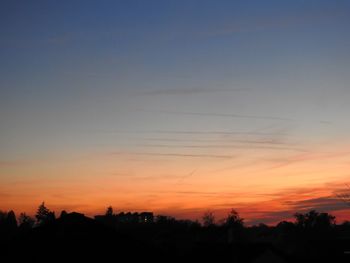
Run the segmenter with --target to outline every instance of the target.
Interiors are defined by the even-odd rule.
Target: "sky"
[[[350,209],[336,197],[347,189],[346,184],[350,182],[350,86],[350,2],[337,0],[195,1],[191,0],[181,1],[19,1],[5,0],[0,2],[0,209],[33,214],[42,201],[58,214],[63,209],[92,215],[104,212],[107,206],[112,205],[115,211],[151,211],[180,218],[198,219],[206,211],[213,211],[218,219],[234,208],[249,223],[272,223],[292,218],[294,213],[314,209],[336,215],[339,222],[350,219]]]

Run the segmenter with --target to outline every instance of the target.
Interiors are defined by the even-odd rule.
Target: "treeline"
[[[197,220],[178,220],[172,217],[160,215],[154,216],[152,212],[132,213],[121,212],[117,214],[113,212],[113,209],[110,205],[106,210],[105,214],[95,216],[96,220],[107,224],[120,223],[157,223],[161,224],[168,223],[179,223],[193,225],[200,227],[212,228],[214,227],[247,228],[243,218],[241,218],[238,212],[233,209],[227,214],[226,218],[217,221],[213,212],[205,212],[202,217],[200,222]],[[37,211],[34,218],[24,213],[19,213],[18,219],[13,211],[6,212],[0,210],[0,229],[1,233],[10,232],[18,228],[21,229],[26,230],[52,222],[57,218],[55,212],[46,207],[43,201],[38,207]],[[287,221],[283,221],[277,224],[276,227],[309,229],[320,230],[325,230],[333,228],[336,224],[336,217],[328,213],[320,213],[314,210],[304,213],[295,213],[293,222]],[[251,226],[251,228],[261,227],[262,228],[268,228],[272,227],[261,223],[257,226]],[[64,209],[58,218],[62,217],[68,214]],[[345,221],[343,225],[350,225],[350,221]]]
[[[109,206],[104,214],[90,218],[79,213],[62,211],[58,216],[42,203],[38,208],[33,218],[22,212],[17,218],[13,211],[5,212],[0,212],[0,248],[4,251],[3,256],[4,262],[78,262],[95,260],[97,262],[109,261],[116,262],[123,258],[131,260],[145,260],[173,262],[192,260],[196,262],[200,261],[227,262],[227,261],[248,263],[253,262],[315,262],[325,260],[332,262],[349,262],[350,250],[350,222],[336,224],[336,218],[328,213],[321,213],[313,210],[305,213],[295,213],[293,221],[283,221],[273,226],[263,224],[248,226],[236,210],[231,210],[223,220],[216,220],[215,215],[211,212],[204,213],[200,221],[180,220],[168,216],[158,215],[154,216],[152,212],[144,212],[138,213],[124,212],[114,213],[113,208]],[[258,260],[265,257],[265,261]]]

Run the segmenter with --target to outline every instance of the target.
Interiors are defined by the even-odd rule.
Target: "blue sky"
[[[350,1],[320,1],[24,1],[2,1],[0,5],[0,160],[4,167],[0,175],[4,183],[8,183],[12,174],[19,178],[37,177],[41,170],[41,163],[62,164],[92,155],[119,153],[142,155],[152,154],[193,156],[197,155],[224,155],[228,152],[219,148],[227,143],[227,133],[242,133],[240,141],[263,140],[293,144],[289,151],[301,150],[310,151],[316,145],[325,145],[327,152],[332,152],[334,145],[347,145],[350,126],[348,120],[350,92],[349,85]],[[6,166],[10,163],[16,163],[26,171],[31,170],[30,177]],[[184,170],[191,171],[198,168],[186,164]],[[201,145],[188,145],[196,140]],[[218,146],[207,145],[214,140]],[[258,137],[259,133],[266,133],[264,138]],[[278,159],[279,153],[270,157]],[[130,167],[138,164],[130,162]]]

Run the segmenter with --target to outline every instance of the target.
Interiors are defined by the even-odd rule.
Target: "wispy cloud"
[[[227,141],[235,143],[262,144],[282,145],[286,145],[288,143],[274,140],[245,140],[229,139],[225,138],[213,139],[202,139],[192,138],[188,139],[184,138],[142,138],[142,140],[148,141],[152,141],[171,142],[207,142],[205,143],[214,142],[220,142]]]
[[[310,24],[317,24],[332,20],[337,17],[344,17],[348,16],[348,12],[344,9],[332,9],[328,10],[321,10],[305,12],[301,14],[297,15],[293,14],[288,15],[284,14],[280,16],[271,16],[248,20],[250,21],[243,23],[228,23],[206,31],[199,31],[197,35],[212,37],[219,36],[226,36],[239,33],[246,32],[254,32],[268,30],[279,29]]]
[[[11,196],[11,194],[0,192],[0,197],[5,199],[6,198],[10,198]]]
[[[288,166],[293,164],[307,161],[320,160],[329,159],[346,156],[350,155],[350,152],[346,151],[339,151],[341,152],[325,153],[314,153],[310,152],[303,154],[302,154],[288,158],[285,160],[276,162],[278,163],[266,169],[268,170],[272,170],[277,169]]]
[[[295,201],[286,201],[285,204],[290,205],[293,210],[298,211],[306,211],[310,210],[325,211],[331,211],[342,210],[346,207],[345,206],[340,200],[331,196],[324,196],[320,197],[308,199]]]
[[[231,118],[250,119],[260,119],[265,120],[286,121],[294,121],[294,119],[281,117],[269,116],[248,115],[236,114],[216,113],[208,112],[204,113],[198,112],[175,111],[159,110],[145,110],[139,109],[138,111],[154,113],[174,114],[175,115],[190,115],[194,116],[217,117]]]
[[[20,165],[26,164],[30,161],[20,160],[0,160],[0,167],[10,167]]]
[[[265,211],[259,211],[262,213],[260,218],[256,217],[253,222],[265,222],[267,223],[280,221],[292,217],[297,212],[305,213],[311,210],[315,210],[319,212],[328,212],[330,213],[338,211],[342,211],[347,208],[345,204],[334,195],[332,195],[332,188],[339,188],[343,183],[336,181],[337,182],[327,183],[314,188],[300,187],[286,189],[279,192],[268,194],[265,196],[271,196],[270,200],[266,201],[266,204],[273,203],[279,206],[281,205],[279,211],[272,211],[268,209]]]
[[[177,153],[166,153],[148,152],[130,152],[126,154],[135,155],[153,156],[172,157],[181,157],[206,158],[225,159],[230,159],[234,158],[234,156],[228,155],[224,155],[206,154],[195,154]],[[119,155],[122,153],[111,153],[114,155]]]
[[[347,184],[345,184],[345,188],[338,189],[334,191],[334,195],[336,198],[337,199],[341,201],[348,206],[350,206],[350,186]]]
[[[279,191],[271,193],[254,192],[247,190],[246,194],[240,190],[228,192],[218,191],[196,191],[192,190],[176,191],[172,192],[177,196],[185,196],[189,198],[193,197],[198,198],[205,198],[210,204],[210,208],[214,210],[215,214],[218,218],[225,216],[230,209],[235,208],[243,217],[247,218],[246,222],[249,224],[268,223],[274,224],[283,220],[290,220],[296,212],[304,213],[313,210],[320,212],[324,212],[333,213],[337,212],[342,213],[348,206],[332,195],[332,189],[328,189],[328,184],[324,184],[316,187],[298,187],[283,189]],[[201,215],[208,207],[195,207],[188,209],[182,209],[176,212],[185,215],[197,214]],[[340,182],[333,182],[332,187],[339,187]],[[248,199],[238,199],[237,196],[244,196]]]
[[[182,148],[203,149],[213,148],[218,149],[222,148],[237,149],[250,149],[254,150],[258,149],[279,150],[295,151],[302,152],[308,152],[305,150],[300,148],[288,147],[275,147],[271,146],[251,145],[252,146],[235,144],[233,145],[227,144],[207,145],[180,145],[160,144],[143,144],[139,145],[135,145],[139,147],[160,148]]]
[[[178,184],[183,183],[184,180],[189,178],[193,176],[196,171],[197,170],[194,170],[189,173],[179,177],[177,184],[178,182]]]
[[[172,95],[187,95],[204,94],[208,94],[213,93],[211,94],[220,93],[226,93],[242,91],[246,91],[249,89],[245,88],[238,88],[226,89],[222,89],[194,88],[175,88],[173,89],[160,89],[144,91],[136,93],[134,94],[139,95],[149,96]]]
[[[223,131],[217,130],[208,131],[182,130],[141,130],[137,131],[129,130],[94,130],[94,132],[107,133],[128,134],[168,134],[173,135],[171,134],[196,135],[222,135],[226,136],[235,135],[247,135],[256,136],[254,135],[261,136],[284,136],[286,132],[271,132],[249,131],[229,131],[221,130]]]
[[[278,222],[282,220],[287,220],[293,217],[296,212],[305,213],[311,210],[315,210],[319,212],[325,212],[332,213],[338,211],[342,211],[346,209],[346,206],[336,199],[328,196],[323,196],[325,197],[320,197],[302,200],[285,202],[286,205],[288,205],[288,209],[282,209],[278,211],[259,211],[260,216],[256,216],[249,220],[249,224],[264,223],[274,223]],[[250,211],[253,213],[255,211]]]

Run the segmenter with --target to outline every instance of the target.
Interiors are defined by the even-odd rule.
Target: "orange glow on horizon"
[[[338,150],[327,153],[308,153],[300,157],[290,157],[282,161],[261,160],[253,165],[249,163],[252,157],[247,157],[241,160],[217,160],[202,163],[202,160],[189,160],[185,158],[157,158],[137,156],[132,159],[127,155],[117,161],[114,156],[104,156],[100,159],[92,161],[81,160],[54,166],[49,162],[38,171],[35,163],[24,167],[8,166],[4,168],[12,175],[0,187],[3,211],[13,209],[18,213],[24,211],[33,215],[38,204],[45,201],[49,208],[58,213],[62,210],[83,212],[90,216],[104,212],[105,207],[112,205],[116,211],[153,211],[157,214],[166,214],[181,218],[199,219],[205,210],[210,210],[216,213],[217,218],[222,218],[233,207],[249,222],[274,222],[292,217],[294,212],[312,209],[334,213],[339,217],[337,221],[349,219],[349,209],[335,197],[335,191],[343,188],[348,176],[343,173],[349,165],[346,161],[346,151]],[[28,180],[19,176],[26,172]]]

